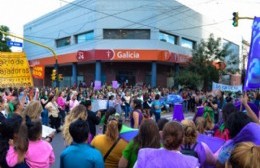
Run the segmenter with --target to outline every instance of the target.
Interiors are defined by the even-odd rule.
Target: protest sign
[[[101,85],[101,81],[95,81],[94,84],[94,90],[101,90],[102,86]]]
[[[28,62],[24,53],[20,52],[0,52],[0,87],[29,87],[33,86],[33,82]]]
[[[112,87],[115,89],[119,88],[117,87],[119,86],[117,81],[112,81]]]
[[[42,79],[44,79],[44,66],[34,66],[32,72],[33,78]]]
[[[238,91],[242,92],[242,85],[234,85],[236,86],[222,84],[213,82],[212,86],[212,90],[228,91],[233,92],[238,92]]]

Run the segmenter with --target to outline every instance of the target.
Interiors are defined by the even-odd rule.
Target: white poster
[[[212,90],[228,91],[234,92],[238,92],[238,91],[242,92],[242,85],[237,85],[231,86],[233,85],[227,85],[213,82],[212,86]]]
[[[107,109],[107,107],[108,103],[107,105],[108,101],[106,100],[96,100],[92,101],[92,105],[91,103],[92,107],[92,111],[94,112],[98,112],[96,111]]]

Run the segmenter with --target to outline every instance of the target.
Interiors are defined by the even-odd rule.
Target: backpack
[[[197,142],[191,149],[190,145],[187,145],[181,146],[181,151],[180,152],[185,155],[193,156],[197,158],[198,158],[198,154],[195,150],[196,145],[197,146]]]

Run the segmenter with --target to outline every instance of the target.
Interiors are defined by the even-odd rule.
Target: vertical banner
[[[101,90],[102,85],[101,87],[101,81],[95,81],[94,86],[94,90]]]
[[[25,53],[19,52],[14,53],[10,52],[0,52],[0,87],[4,88],[7,87],[29,87],[33,86],[33,82],[32,77],[30,71],[30,69]]]
[[[250,50],[248,58],[248,63],[246,77],[245,81],[244,90],[247,90],[260,88],[260,17],[255,17],[254,20],[252,28],[252,34],[251,41]]]

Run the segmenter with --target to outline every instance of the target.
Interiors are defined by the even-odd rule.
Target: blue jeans
[[[124,108],[125,114],[125,118],[128,118],[129,117],[130,109],[130,105],[128,104],[126,104]]]
[[[189,101],[185,100],[183,102],[183,112],[186,113],[188,112],[188,102]]]
[[[158,119],[159,121],[161,117],[161,113],[159,112],[154,112],[156,122],[158,122]]]
[[[48,111],[47,109],[43,109],[43,110],[41,114],[42,120],[42,124],[48,126],[49,122]]]

